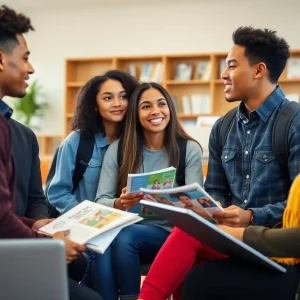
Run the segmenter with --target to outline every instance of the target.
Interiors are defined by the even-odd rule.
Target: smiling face
[[[28,80],[30,75],[34,73],[34,70],[28,59],[30,53],[27,47],[26,41],[22,35],[17,35],[18,44],[12,49],[10,53],[7,53],[3,51],[0,51],[0,73],[1,97],[5,96],[18,97],[23,97],[26,93],[26,89],[28,85],[26,81]]]
[[[226,61],[227,62],[227,66],[221,77],[224,81],[224,87],[225,97],[228,102],[241,101],[246,101],[250,97],[256,86],[256,82],[257,65],[251,66],[247,57],[244,55],[245,47],[237,45],[234,45],[228,54]]]
[[[127,96],[125,90],[120,82],[116,80],[110,79],[106,81],[99,87],[99,91],[97,95],[97,99],[96,99],[98,111],[100,115],[103,119],[103,123],[114,122],[121,122],[124,118],[127,111],[128,101]]]
[[[170,120],[170,111],[168,106],[167,101],[161,93],[161,92],[154,88],[151,88],[143,92],[139,101],[138,108],[138,114],[139,120],[144,131],[152,133],[159,133],[164,132]]]

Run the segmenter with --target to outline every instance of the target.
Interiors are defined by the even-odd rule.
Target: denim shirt
[[[98,185],[102,163],[105,153],[109,146],[109,144],[103,133],[97,133],[95,136],[95,143],[92,155],[82,179],[73,194],[72,193],[73,186],[72,177],[74,172],[77,152],[80,139],[80,131],[74,131],[67,137],[60,147],[58,153],[55,174],[49,186],[48,193],[47,195],[50,203],[57,208],[58,211],[62,213],[68,211],[79,203],[84,200],[89,200],[94,201]]]
[[[220,201],[224,207],[231,205],[235,205],[245,209],[251,209],[254,213],[254,224],[258,225],[271,226],[281,221],[291,183],[299,173],[300,143],[300,114],[296,115],[293,120],[288,134],[289,152],[288,167],[290,178],[284,177],[278,164],[272,148],[272,130],[274,122],[279,110],[290,101],[286,99],[281,88],[278,86],[275,90],[256,110],[251,112],[248,119],[244,103],[240,104],[220,157],[217,146],[217,142],[221,118],[217,121],[212,130],[209,145],[209,158],[208,175],[205,184],[205,188],[215,199]]]

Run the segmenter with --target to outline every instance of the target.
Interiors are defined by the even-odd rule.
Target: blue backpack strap
[[[223,146],[224,146],[230,129],[232,125],[237,112],[238,106],[232,109],[224,115],[219,125],[218,138],[219,136],[218,143],[219,155],[221,158],[222,152]]]
[[[177,168],[176,175],[176,181],[179,186],[181,186],[185,185],[185,179],[186,155],[187,139],[181,138],[182,137],[177,137],[177,142],[179,149],[180,156],[179,159],[179,164]]]
[[[272,130],[272,148],[282,172],[284,175],[289,177],[288,164],[287,166],[289,155],[289,145],[288,140],[290,127],[292,122],[294,118],[300,111],[300,104],[296,102],[291,101],[280,109],[274,123]]]
[[[86,170],[89,162],[92,156],[93,151],[95,143],[95,135],[93,134],[87,134],[83,135],[81,134],[78,148],[76,158],[76,162],[74,171],[72,179],[73,183],[73,186],[72,193],[75,191],[78,186],[80,181],[81,181]]]

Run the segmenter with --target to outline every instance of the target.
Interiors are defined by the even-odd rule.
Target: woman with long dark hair
[[[127,210],[135,206],[144,196],[140,193],[126,194],[126,188],[128,174],[150,172],[171,166],[178,167],[180,159],[179,140],[186,140],[186,153],[184,161],[185,166],[184,175],[186,185],[195,182],[203,185],[202,166],[202,153],[200,145],[184,131],[178,119],[172,99],[166,90],[160,85],[156,83],[143,83],[136,88],[131,97],[129,102],[124,133],[120,141],[115,141],[108,150],[104,159],[96,198],[96,202],[123,210]],[[140,285],[140,264],[152,262],[160,248],[168,236],[173,227],[164,220],[145,219],[141,222],[122,229],[112,244],[106,251],[105,255],[97,255],[93,264],[94,278],[94,283],[101,292],[106,300],[126,299],[136,299],[139,293]],[[122,153],[119,160],[117,152]],[[119,146],[123,151],[117,151]],[[174,186],[179,185],[176,181]]]

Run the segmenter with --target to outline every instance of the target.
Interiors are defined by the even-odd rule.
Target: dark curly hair
[[[123,87],[126,93],[128,100],[134,90],[139,84],[136,78],[127,73],[123,71],[117,70],[110,70],[102,75],[96,76],[89,80],[81,89],[78,95],[77,102],[76,111],[72,121],[71,127],[73,131],[79,129],[83,135],[88,135],[93,134],[100,131],[105,133],[104,128],[102,123],[102,119],[99,113],[95,114],[95,108],[97,108],[97,104],[96,101],[100,86],[109,79],[119,81]],[[125,126],[121,126],[122,129]],[[125,121],[123,120],[121,124]]]
[[[250,26],[240,27],[233,33],[232,38],[235,45],[239,45],[245,47],[245,55],[248,59],[251,65],[261,62],[265,63],[267,68],[269,72],[270,80],[273,84],[277,82],[286,65],[287,60],[290,56],[289,45],[284,39],[277,36],[275,31],[268,29],[255,29]]]
[[[0,6],[0,49],[6,53],[10,53],[19,43],[16,36],[20,34],[21,35],[29,31],[34,29],[31,23],[30,19],[23,14],[18,14],[13,10],[4,5]]]

